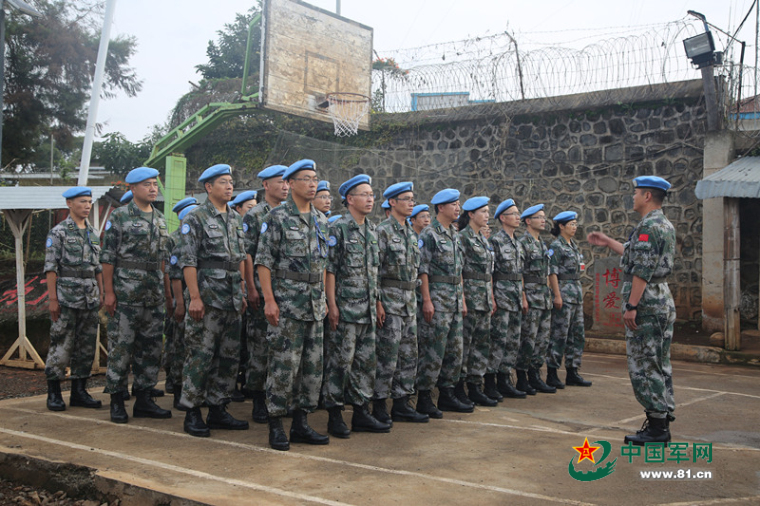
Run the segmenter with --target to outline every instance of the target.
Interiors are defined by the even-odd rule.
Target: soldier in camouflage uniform
[[[673,269],[676,240],[674,227],[662,213],[662,205],[671,184],[658,176],[642,176],[634,179],[633,209],[643,217],[640,223],[635,227],[626,243],[622,244],[599,232],[593,232],[588,235],[589,243],[598,246],[605,246],[622,255],[621,266],[626,276],[623,286],[623,297],[626,302],[623,309],[623,317],[626,328],[626,339],[629,374],[636,398],[645,409],[647,420],[638,434],[626,436],[624,442],[639,445],[650,443],[668,443],[671,438],[669,427],[675,407],[670,356],[670,348],[676,314],[674,302],[666,279]]]
[[[474,406],[470,403],[464,403],[455,396],[454,388],[459,380],[462,365],[463,349],[463,316],[468,312],[462,289],[462,270],[463,262],[461,245],[453,224],[460,214],[459,191],[452,189],[439,191],[431,200],[437,215],[431,225],[423,230],[418,241],[421,254],[419,273],[423,303],[423,319],[418,324],[419,355],[416,382],[418,393],[417,411],[433,418],[442,418],[441,410],[461,412],[473,412]],[[437,385],[439,389],[438,408],[432,403],[431,390]]]
[[[291,441],[320,445],[329,443],[329,437],[319,434],[308,425],[307,414],[316,410],[322,381],[323,363],[323,321],[326,314],[324,279],[328,253],[326,217],[312,206],[318,182],[315,161],[302,160],[290,166],[282,177],[288,184],[292,193],[285,203],[270,211],[262,225],[255,261],[263,294],[265,315],[269,325],[267,335],[269,350],[267,385],[267,408],[269,415],[269,442],[273,449],[288,451],[290,444],[281,424],[291,404],[295,406],[290,434]]]
[[[184,431],[196,437],[208,437],[211,429],[236,430],[248,430],[248,422],[235,419],[225,410],[236,381],[240,349],[241,315],[245,308],[243,292],[243,277],[245,250],[242,218],[227,207],[234,188],[230,165],[219,164],[206,169],[198,180],[207,191],[208,200],[184,218],[179,248],[179,265],[183,272],[190,300],[185,320],[185,343],[186,347],[181,404],[187,408],[184,424]],[[210,408],[204,424],[200,408],[205,402]]]
[[[70,365],[71,371],[71,385],[70,406],[79,406],[89,408],[101,408],[101,401],[92,398],[86,388],[96,350],[99,305],[103,302],[102,269],[99,262],[100,248],[99,236],[87,220],[93,204],[91,188],[75,187],[64,192],[63,196],[70,211],[69,216],[50,231],[46,243],[44,270],[46,274],[49,297],[49,308],[51,317],[50,344],[45,366],[48,387],[47,408],[53,411],[64,411],[65,407],[60,388],[60,381],[65,378],[65,368]]]
[[[246,269],[246,282],[248,299],[247,338],[247,347],[248,353],[244,391],[253,397],[252,420],[257,423],[267,423],[266,391],[268,351],[267,338],[267,321],[265,317],[263,299],[260,282],[255,269],[249,273]],[[258,176],[262,181],[265,192],[264,199],[244,215],[243,224],[246,240],[246,251],[251,265],[256,257],[262,223],[269,212],[288,198],[288,183],[281,178],[288,167],[281,165],[273,165],[259,172]]]
[[[567,374],[566,379],[567,384],[573,386],[591,386],[591,382],[584,380],[577,372],[580,367],[585,341],[583,309],[583,296],[580,277],[585,268],[583,256],[573,238],[577,230],[577,212],[565,211],[553,217],[554,225],[551,234],[558,238],[549,245],[553,253],[550,259],[550,273],[549,280],[554,296],[554,307],[552,311],[550,343],[546,358],[547,364],[547,384],[562,389],[565,385],[558,377],[557,370],[561,365],[564,354]]]
[[[414,232],[419,236],[424,228],[430,225],[431,219],[428,205],[424,204],[419,204],[414,207],[412,213],[409,218],[409,221],[412,226]]]
[[[517,363],[518,389],[532,395],[539,391],[543,393],[555,393],[557,388],[548,386],[541,378],[540,369],[544,362],[549,342],[551,319],[551,292],[547,283],[551,252],[540,237],[540,233],[544,230],[546,221],[543,203],[527,208],[520,217],[526,224],[527,231],[518,239],[523,249],[525,256],[523,275],[525,293],[529,308],[522,321],[520,346]]]
[[[491,315],[494,311],[494,301],[492,277],[494,259],[491,246],[481,232],[489,218],[489,198],[480,196],[468,199],[462,207],[463,213],[459,218],[459,238],[461,242],[464,262],[462,275],[464,296],[468,306],[467,316],[463,320],[463,365],[455,393],[463,400],[468,400],[475,404],[485,406],[497,406],[497,398],[491,398],[483,393],[484,376],[487,371],[488,359],[490,355],[490,333]],[[467,395],[463,394],[465,380],[467,384]]]
[[[494,293],[497,308],[491,319],[491,352],[485,382],[485,393],[490,397],[498,399],[500,395],[511,398],[525,398],[527,394],[513,385],[511,373],[516,366],[520,340],[522,316],[529,308],[523,289],[522,276],[524,261],[524,253],[520,244],[514,234],[520,223],[520,212],[512,199],[508,199],[499,204],[495,213],[495,219],[501,224],[501,228],[489,240],[494,253],[494,271],[493,275]]]
[[[409,397],[413,395],[418,355],[416,301],[416,289],[420,256],[417,237],[407,219],[413,211],[414,204],[413,183],[401,182],[390,186],[383,194],[391,206],[391,216],[376,228],[379,250],[378,282],[380,287],[380,302],[378,310],[376,341],[377,345],[377,367],[373,405],[373,415],[379,422],[390,423],[397,421],[423,423],[428,422],[429,416],[417,412],[409,403]],[[386,399],[390,396],[394,399],[390,417],[387,412]]]
[[[105,392],[111,394],[111,421],[125,424],[128,420],[122,392],[126,390],[130,362],[134,375],[133,389],[136,399],[133,410],[134,417],[171,418],[171,411],[160,408],[151,398],[151,391],[156,384],[160,365],[165,294],[163,288],[164,262],[168,240],[167,228],[162,214],[152,206],[158,194],[158,170],[142,167],[131,171],[126,178],[134,197],[128,205],[114,210],[106,224],[100,260],[103,265],[105,307],[110,317],[108,325],[108,338],[109,352]]]

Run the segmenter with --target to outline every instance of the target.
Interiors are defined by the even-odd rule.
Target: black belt
[[[533,275],[528,275],[524,274],[523,279],[524,283],[546,283],[546,277],[539,276]]]
[[[96,278],[96,273],[91,269],[74,268],[72,267],[60,266],[58,270],[58,277],[66,277],[92,279]]]
[[[463,272],[462,277],[465,279],[472,279],[476,280],[487,281],[491,280],[491,275],[483,273],[469,272]]]
[[[648,281],[648,285],[649,284],[667,283],[667,278],[664,276],[660,277],[653,277]],[[624,281],[627,282],[632,282],[633,278],[633,274],[624,274]]]
[[[416,281],[403,281],[395,279],[387,278],[382,278],[380,282],[381,287],[389,287],[398,288],[404,290],[414,290],[416,287]]]
[[[576,274],[557,274],[557,279],[561,281],[576,281],[580,280],[580,274],[574,273]]]
[[[428,281],[431,282],[443,283],[457,285],[461,283],[461,278],[458,276],[446,276],[432,275],[428,275]]]
[[[139,262],[124,260],[116,260],[116,268],[133,269],[151,271],[160,269],[160,262]]]
[[[312,284],[318,283],[322,281],[323,272],[315,273],[304,273],[294,272],[280,269],[275,271],[275,276],[278,278],[304,282]]]
[[[493,279],[497,281],[520,281],[524,278],[521,274],[513,273],[508,273],[494,272]]]
[[[239,271],[240,262],[221,261],[201,260],[198,264],[197,268],[202,269],[219,269],[229,271]]]

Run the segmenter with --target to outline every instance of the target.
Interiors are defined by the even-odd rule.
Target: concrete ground
[[[329,446],[294,445],[288,453],[269,450],[266,426],[251,423],[251,430],[238,432],[213,431],[211,438],[197,440],[182,431],[183,414],[174,410],[172,420],[131,419],[127,425],[111,424],[107,407],[96,411],[74,408],[58,414],[46,410],[44,396],[0,401],[0,462],[50,461],[92,468],[96,477],[166,494],[173,504],[196,502],[212,504],[502,504],[760,504],[760,369],[681,362],[673,363],[678,417],[671,427],[674,441],[687,443],[687,461],[667,461],[679,454],[665,450],[663,463],[647,462],[643,452],[630,463],[621,453],[623,435],[639,429],[644,417],[633,396],[627,374],[625,357],[586,353],[582,375],[595,383],[591,389],[575,387],[522,400],[507,400],[495,408],[477,408],[474,414],[445,413],[444,419],[424,424],[396,424],[390,434],[353,434],[349,440],[331,439]],[[591,445],[600,440],[612,444],[608,459],[601,463],[603,447],[593,453],[597,464],[578,461],[579,454],[573,447],[582,446],[586,437]],[[595,481],[578,481],[568,474],[570,461],[577,471],[594,471],[617,459],[613,473]],[[712,461],[691,458],[694,444],[712,445]],[[692,478],[644,479],[640,474],[649,471],[671,471]],[[232,414],[249,420],[251,403],[231,404]],[[312,425],[322,432],[326,427],[326,413],[321,411],[309,417]],[[124,493],[120,504],[145,504],[147,499]],[[170,396],[157,400],[164,407],[170,407]],[[696,478],[697,473],[710,473],[710,478]],[[108,404],[105,394],[96,395]],[[166,496],[154,503],[167,503]]]

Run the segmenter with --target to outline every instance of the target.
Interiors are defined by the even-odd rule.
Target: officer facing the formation
[[[467,301],[468,311],[463,323],[463,358],[462,369],[455,393],[462,402],[470,402],[484,406],[496,406],[498,397],[491,398],[483,393],[484,376],[487,371],[488,361],[490,354],[490,338],[491,316],[495,309],[492,280],[493,262],[492,247],[481,232],[487,224],[489,218],[488,197],[481,196],[468,199],[462,207],[463,213],[459,218],[459,238],[461,242],[464,262],[462,274],[465,300]],[[465,396],[464,387],[465,380],[468,391]]]
[[[60,381],[65,378],[65,367],[71,366],[71,386],[70,405],[88,408],[101,408],[101,401],[93,399],[86,390],[86,383],[89,378],[95,353],[98,322],[98,310],[103,300],[103,276],[99,260],[100,242],[98,234],[87,221],[93,204],[91,188],[75,187],[63,192],[70,215],[50,231],[47,237],[44,268],[49,294],[49,309],[51,318],[50,345],[45,366],[48,389],[47,408],[52,411],[64,411],[66,407],[60,390]]]
[[[248,354],[246,367],[245,392],[253,397],[252,419],[255,423],[267,424],[266,391],[268,352],[267,337],[267,320],[264,313],[263,296],[257,270],[246,270],[246,284],[248,300],[248,312],[246,334],[246,347]],[[259,172],[257,176],[262,182],[264,189],[264,198],[254,207],[246,213],[243,219],[243,228],[246,238],[247,262],[253,263],[256,257],[262,225],[267,214],[288,198],[289,185],[282,177],[288,168],[283,165],[273,165]]]
[[[565,385],[556,374],[565,356],[566,384],[573,386],[591,386],[591,382],[584,380],[577,372],[580,367],[585,341],[583,310],[583,296],[580,277],[585,268],[583,256],[573,238],[577,230],[578,225],[576,212],[566,211],[560,213],[553,218],[554,225],[551,232],[556,238],[549,247],[554,252],[550,259],[550,285],[554,295],[554,308],[552,309],[550,345],[546,356],[547,366],[547,384],[562,389]]]
[[[429,206],[426,204],[419,204],[414,207],[409,219],[413,227],[414,232],[419,236],[419,235],[425,227],[429,226],[431,221],[431,216],[429,210]]]
[[[307,414],[315,410],[319,399],[323,368],[323,322],[326,312],[324,277],[328,254],[327,233],[327,220],[312,204],[318,183],[315,161],[302,160],[290,166],[281,178],[290,186],[291,195],[285,203],[271,210],[261,226],[259,245],[255,260],[263,294],[265,315],[269,325],[267,335],[269,354],[266,394],[269,419],[269,442],[271,447],[278,450],[288,450],[290,445],[282,425],[282,417],[286,415],[290,406],[295,406],[290,434],[291,441],[320,445],[329,443],[329,437],[319,434],[308,425]]]
[[[494,215],[501,228],[489,239],[494,255],[494,270],[493,277],[495,302],[497,307],[491,322],[491,351],[488,368],[488,372],[485,376],[485,393],[490,397],[498,399],[499,395],[511,398],[525,398],[527,394],[513,385],[511,374],[516,367],[520,341],[522,315],[528,311],[528,304],[523,289],[523,277],[524,253],[522,247],[515,236],[515,232],[520,224],[520,213],[513,199],[507,199],[499,204]]]
[[[391,216],[376,228],[379,250],[378,282],[380,289],[380,302],[377,308],[377,363],[373,407],[373,415],[379,422],[388,423],[395,421],[423,423],[429,421],[429,416],[417,412],[409,403],[409,397],[413,395],[418,355],[417,334],[416,300],[415,296],[420,256],[416,235],[407,221],[414,207],[413,183],[401,182],[390,186],[383,194],[391,205]],[[387,412],[386,399],[390,396],[394,400],[390,417]]]
[[[621,266],[625,274],[623,289],[624,308],[623,317],[625,323],[629,374],[636,398],[646,411],[647,420],[638,434],[626,436],[625,441],[638,445],[649,443],[669,442],[671,438],[669,427],[675,408],[670,350],[676,313],[673,299],[666,278],[671,273],[674,261],[676,240],[674,227],[662,212],[662,204],[671,186],[669,182],[657,176],[642,176],[634,179],[633,209],[642,216],[642,220],[634,229],[626,243],[622,244],[600,232],[593,232],[588,235],[588,240],[592,245],[605,246],[622,256]]]
[[[371,178],[366,175],[357,175],[342,184],[338,190],[349,212],[330,225],[330,250],[325,288],[327,297],[329,328],[325,342],[327,360],[323,385],[324,402],[329,414],[328,432],[335,437],[346,438],[351,434],[340,415],[345,401],[353,405],[352,430],[358,432],[389,432],[390,424],[379,421],[368,412],[369,401],[373,398],[377,365],[376,350],[376,322],[379,302],[377,285],[378,257],[378,243],[374,226],[367,217],[372,211],[375,197],[371,185]]]
[[[332,196],[330,192],[330,185],[329,181],[323,180],[318,183],[317,192],[313,204],[315,208],[327,216],[329,215],[330,210],[332,203]]]
[[[420,234],[418,242],[421,254],[419,273],[423,305],[423,320],[418,323],[419,356],[416,383],[418,394],[417,411],[433,418],[442,418],[441,410],[470,413],[474,410],[473,405],[464,403],[455,397],[454,388],[459,380],[462,364],[462,341],[463,317],[467,312],[462,286],[462,269],[463,263],[461,246],[454,224],[460,213],[459,190],[446,189],[439,192],[430,200],[436,211],[436,219]],[[438,409],[432,402],[431,391],[437,384],[439,388]]]
[[[186,282],[190,301],[185,319],[185,337],[186,349],[183,377],[181,404],[187,408],[184,424],[184,431],[196,437],[208,437],[211,429],[248,430],[248,422],[234,419],[226,410],[237,376],[241,328],[241,315],[245,308],[243,292],[243,272],[246,255],[242,220],[238,214],[230,212],[228,205],[234,187],[230,165],[219,164],[206,169],[199,179],[207,194],[207,201],[185,217],[182,225],[178,261]],[[202,418],[200,408],[205,402],[209,407],[206,423]]]
[[[129,420],[124,405],[123,391],[127,389],[128,374],[130,363],[134,374],[133,390],[136,398],[133,410],[134,417],[171,418],[171,411],[160,408],[151,398],[151,391],[156,384],[160,365],[165,294],[163,288],[164,262],[168,240],[167,228],[163,216],[152,204],[158,196],[158,170],[146,167],[132,169],[125,179],[134,195],[128,205],[113,210],[107,222],[100,261],[103,269],[105,299],[103,304],[110,317],[108,327],[109,354],[105,392],[111,394],[111,420],[116,423],[125,423]]]
[[[517,370],[518,380],[517,389],[534,396],[537,391],[544,393],[555,393],[557,388],[548,386],[541,378],[540,370],[544,362],[549,342],[551,319],[551,292],[547,283],[547,277],[549,273],[549,260],[552,253],[540,237],[540,233],[544,230],[546,221],[543,203],[527,208],[520,217],[526,224],[527,231],[518,240],[522,247],[525,255],[523,277],[525,294],[529,308],[522,321],[520,349],[518,355]]]

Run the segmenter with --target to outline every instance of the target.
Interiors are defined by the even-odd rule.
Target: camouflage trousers
[[[490,332],[491,336],[490,356],[487,373],[510,373],[516,366],[520,341],[522,314],[520,311],[510,311],[498,308],[491,318],[491,328]]]
[[[264,391],[266,387],[267,375],[267,366],[269,354],[267,340],[268,323],[264,315],[263,300],[257,310],[249,310],[246,325],[247,349],[246,380],[245,389],[252,391]]]
[[[168,368],[168,372],[175,386],[176,391],[179,391],[183,382],[183,370],[186,357],[185,334],[185,319],[178,323],[174,318],[174,330],[170,352],[170,360],[167,364]],[[185,307],[185,315],[188,315],[189,303],[189,297],[184,299]]]
[[[304,321],[281,317],[278,326],[268,325],[267,340],[269,353],[268,360],[268,373],[266,381],[267,407],[269,414],[274,417],[285,416],[290,406],[310,412],[315,411],[318,403],[323,371],[323,344],[324,338],[323,321]]]
[[[413,394],[418,356],[417,331],[417,323],[416,314],[407,317],[391,314],[387,314],[382,328],[377,328],[376,335],[377,365],[374,394],[374,399],[387,399],[389,396],[396,399]]]
[[[549,342],[551,323],[551,310],[545,309],[529,308],[527,314],[523,315],[521,324],[520,345],[516,367],[517,370],[526,371],[530,368],[536,369],[540,369],[543,365]]]
[[[435,311],[430,323],[426,322],[423,317],[418,324],[418,336],[419,354],[416,381],[416,390],[432,390],[436,385],[442,388],[454,387],[458,382],[461,372],[463,356],[463,320],[461,312],[447,312]]]
[[[328,330],[325,337],[325,373],[322,391],[326,408],[342,406],[346,403],[354,405],[365,405],[371,400],[374,393],[377,364],[375,324],[362,324],[339,321],[336,331]]]
[[[565,362],[565,367],[580,368],[585,342],[585,335],[583,309],[583,304],[575,304],[563,303],[561,309],[552,308],[550,341],[546,357],[547,368],[560,368],[564,354]]]
[[[634,331],[626,328],[626,344],[629,375],[636,399],[645,409],[649,413],[672,413],[675,409],[670,352],[676,311],[672,310],[656,315],[638,315],[636,321],[638,329]]]
[[[490,336],[491,318],[490,311],[469,311],[463,322],[463,361],[460,379],[472,384],[483,385],[483,377],[487,370],[490,352],[491,340]]]
[[[163,348],[161,360],[161,366],[169,373],[174,356],[174,337],[176,330],[176,323],[173,313],[165,315],[163,329],[164,340],[163,343]],[[173,304],[173,308],[176,307],[176,299]]]
[[[61,312],[57,321],[51,323],[50,334],[50,345],[45,364],[45,374],[47,380],[65,380],[65,369],[68,365],[71,370],[70,379],[81,379],[90,377],[96,350],[96,343],[98,324],[98,309],[75,309],[60,305]]]
[[[203,318],[198,322],[187,313],[185,319],[185,343],[186,355],[183,370],[183,376],[181,404],[189,408],[200,407],[205,401],[211,406],[219,406],[228,402],[234,388],[238,366],[240,350],[240,338],[241,318],[239,312],[219,309],[206,305]]]
[[[133,388],[137,391],[151,389],[156,385],[160,364],[162,341],[162,329],[164,314],[164,307],[160,305],[150,307],[129,305],[118,303],[114,315],[108,321],[108,346],[109,352],[104,393],[116,393],[127,389],[129,368],[131,364],[134,379]]]

